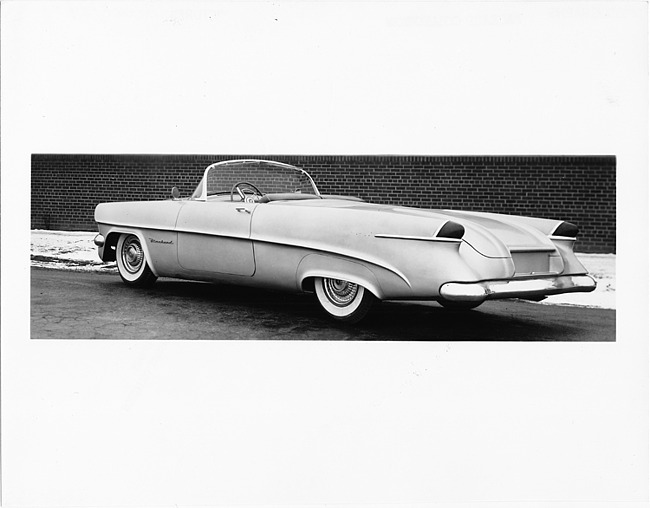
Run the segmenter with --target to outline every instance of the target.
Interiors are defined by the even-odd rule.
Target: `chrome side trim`
[[[415,236],[405,235],[385,234],[380,233],[373,235],[377,238],[399,239],[404,240],[412,240],[425,241],[438,242],[457,243],[461,243],[463,239],[459,239],[440,237],[433,237]]]
[[[143,230],[141,229],[153,230],[162,232],[177,233],[183,233],[203,235],[246,240],[252,240],[251,236],[237,235],[230,235],[218,234],[213,232],[169,227],[161,227],[157,225],[153,225],[133,226],[129,224],[120,222],[113,222],[109,223],[104,223],[109,227],[128,228],[136,230]]]
[[[574,237],[570,237],[553,235],[549,235],[549,239],[559,241],[567,241],[569,240],[574,241],[577,239]]]

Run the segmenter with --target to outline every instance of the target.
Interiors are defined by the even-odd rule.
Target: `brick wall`
[[[167,199],[173,186],[178,186],[183,196],[191,194],[208,164],[228,159],[249,158],[269,159],[296,165],[308,171],[313,177],[322,193],[354,195],[375,203],[388,203],[427,208],[451,208],[461,210],[485,211],[568,220],[579,225],[581,233],[575,250],[582,252],[616,252],[616,160],[614,156],[360,156],[198,155],[112,155],[34,154],[32,158],[31,181],[31,226],[35,229],[78,230],[96,231],[93,214],[96,203],[112,201]]]

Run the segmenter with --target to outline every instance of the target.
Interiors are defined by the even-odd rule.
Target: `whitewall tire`
[[[119,275],[126,284],[134,286],[148,286],[154,283],[157,277],[152,272],[147,263],[143,247],[138,236],[131,234],[121,234],[116,247],[116,258]]]
[[[332,317],[337,320],[351,323],[355,323],[361,320],[369,311],[376,298],[372,293],[362,286],[345,280],[330,278],[323,278],[317,277],[315,280],[315,291],[319,302],[325,311]]]

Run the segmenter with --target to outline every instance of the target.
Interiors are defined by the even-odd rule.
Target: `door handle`
[[[237,212],[250,214],[251,212],[247,208],[243,207],[237,207],[235,208]]]

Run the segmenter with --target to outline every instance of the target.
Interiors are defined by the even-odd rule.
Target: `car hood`
[[[390,222],[395,231],[380,231],[389,234],[413,234],[405,230],[399,230],[400,226],[406,229],[409,216],[421,223],[423,219],[449,220],[460,224],[466,229],[462,240],[484,256],[494,258],[506,258],[511,256],[511,252],[534,251],[555,251],[555,247],[548,235],[563,221],[547,219],[541,219],[490,213],[457,211],[440,209],[425,209],[388,205],[384,205],[335,199],[333,200],[326,199],[293,202],[297,206],[310,206],[340,209],[344,208],[351,211],[380,212],[405,217],[406,221]],[[378,219],[378,223],[385,222]]]

